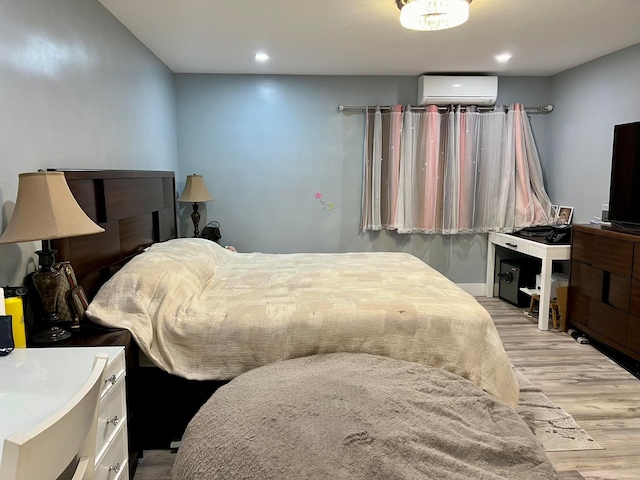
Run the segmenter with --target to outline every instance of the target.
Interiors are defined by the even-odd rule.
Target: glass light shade
[[[423,31],[429,31],[446,29],[458,26],[466,22],[469,17],[469,0],[406,0],[406,4],[402,7],[400,17],[400,22],[402,26],[408,29]]]

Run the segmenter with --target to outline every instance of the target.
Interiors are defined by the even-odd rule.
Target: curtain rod
[[[551,104],[545,106],[529,107],[524,106],[525,112],[532,114],[547,114],[552,112],[555,107]],[[362,113],[371,109],[376,109],[377,106],[350,106],[341,104],[337,106],[340,112],[347,111],[359,111]],[[423,105],[419,106],[411,106],[412,110],[419,111],[424,111],[427,107]],[[494,107],[477,107],[479,111],[490,111],[494,109]],[[393,106],[379,106],[380,110],[391,110]],[[451,107],[445,106],[438,106],[438,110],[446,111]]]

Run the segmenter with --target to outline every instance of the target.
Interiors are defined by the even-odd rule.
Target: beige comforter
[[[88,317],[98,324],[130,330],[141,349],[155,364],[170,373],[191,379],[231,379],[246,371],[275,361],[323,353],[343,352],[375,354],[442,368],[466,378],[512,407],[518,403],[518,384],[489,313],[472,297],[416,257],[403,253],[287,254],[234,253],[204,239],[179,239],[153,245],[149,250],[133,259],[102,287],[87,310]]]

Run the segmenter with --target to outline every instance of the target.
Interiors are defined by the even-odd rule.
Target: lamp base
[[[41,332],[31,337],[31,340],[35,343],[55,343],[59,341],[65,340],[71,337],[71,333],[57,326],[52,325]]]
[[[193,206],[193,213],[192,211],[191,216],[194,226],[194,238],[198,238],[199,236],[199,226],[200,214],[198,210],[198,203],[194,201]]]
[[[56,325],[58,321],[57,306],[59,288],[62,277],[59,271],[53,268],[56,250],[52,249],[49,240],[43,240],[43,249],[36,252],[39,257],[39,269],[33,274],[32,278],[34,286],[40,297],[44,309],[44,313],[40,320],[44,328],[30,338],[35,343],[53,343],[68,339],[72,334]]]

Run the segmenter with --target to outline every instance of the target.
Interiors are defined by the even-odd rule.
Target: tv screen
[[[640,122],[617,125],[614,128],[614,139],[612,160],[609,207],[609,219],[613,225],[629,228],[640,228]]]

